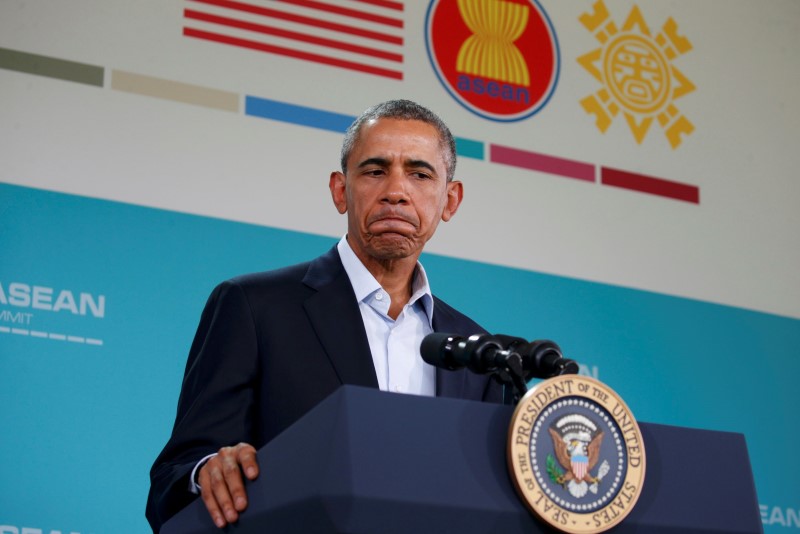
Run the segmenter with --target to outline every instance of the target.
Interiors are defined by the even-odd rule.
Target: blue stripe
[[[245,114],[248,115],[332,131],[339,133],[344,133],[349,125],[354,121],[356,117],[326,111],[308,107],[289,104],[272,100],[245,95]]]

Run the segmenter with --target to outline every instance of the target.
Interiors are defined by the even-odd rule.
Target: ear
[[[462,182],[455,180],[446,183],[447,191],[447,196],[444,209],[441,217],[443,221],[447,222],[454,216],[463,199],[463,186]]]
[[[329,187],[334,204],[341,215],[347,212],[346,192],[346,178],[344,174],[338,171],[335,171],[331,173],[329,181]]]

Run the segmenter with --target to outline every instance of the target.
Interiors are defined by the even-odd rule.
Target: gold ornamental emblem
[[[562,532],[578,534],[603,532],[617,525],[631,512],[639,497],[644,483],[646,459],[641,432],[630,410],[620,397],[606,385],[589,377],[574,375],[561,375],[542,382],[527,392],[516,407],[509,430],[508,449],[508,463],[511,477],[521,498],[534,515]]]
[[[637,143],[643,141],[654,120],[658,122],[673,149],[677,148],[694,130],[694,124],[675,106],[675,101],[694,90],[695,86],[677,67],[674,60],[692,49],[692,43],[679,32],[677,23],[671,18],[666,21],[659,32],[653,35],[638,7],[634,6],[620,29],[616,26],[603,0],[598,0],[593,6],[593,10],[580,16],[580,22],[599,41],[600,47],[578,58],[578,62],[604,87],[579,102],[586,112],[594,115],[597,128],[604,133],[618,114],[623,115]]]

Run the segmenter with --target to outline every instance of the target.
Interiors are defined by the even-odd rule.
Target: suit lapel
[[[342,383],[377,388],[378,382],[363,322],[352,286],[342,265],[335,247],[330,251],[311,262],[303,282],[318,291],[305,302],[304,306],[313,327],[338,376]]]

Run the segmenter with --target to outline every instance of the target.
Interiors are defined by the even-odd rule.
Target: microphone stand
[[[523,358],[513,347],[506,350],[498,351],[495,360],[497,367],[491,372],[496,381],[504,385],[503,398],[503,403],[507,405],[516,405],[519,401],[528,391],[527,381],[533,378],[548,378],[568,374],[576,374],[580,371],[577,362],[561,357],[560,352],[556,351],[557,358],[553,363],[555,369],[547,374],[539,374],[530,371],[526,373],[523,363]],[[553,343],[545,341],[539,346],[550,350],[549,346]],[[510,385],[510,388],[504,387]]]
[[[493,372],[493,376],[495,380],[504,385],[503,394],[503,404],[515,406],[528,390],[525,374],[522,362],[522,357],[517,353],[513,351],[502,351],[505,353],[501,363]]]

